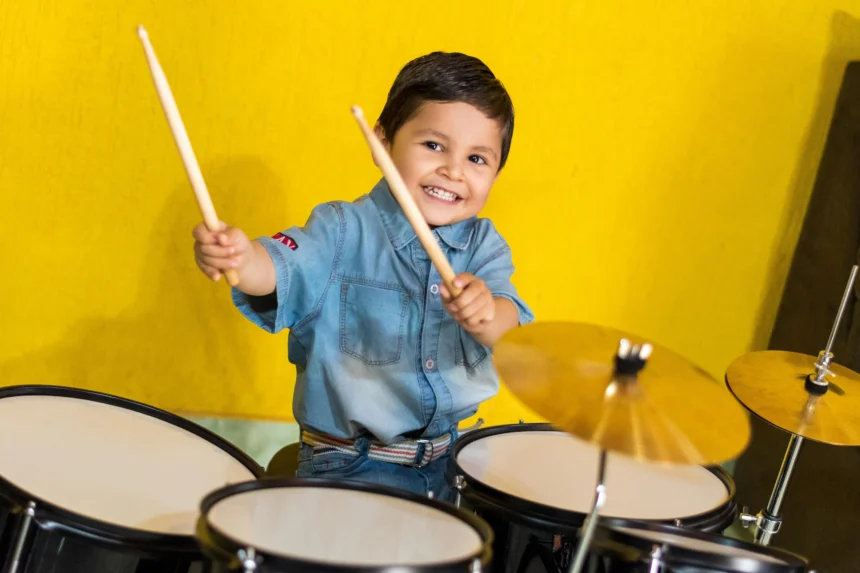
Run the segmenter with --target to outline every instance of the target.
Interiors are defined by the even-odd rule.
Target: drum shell
[[[618,519],[606,519],[597,527],[589,552],[589,559],[599,573],[650,573],[652,568],[651,554],[658,546],[661,551],[660,559],[665,571],[681,571],[687,573],[806,573],[809,563],[804,557],[780,548],[767,547],[709,533],[669,525]],[[745,552],[746,555],[697,550],[676,542],[659,543],[636,534],[640,531],[679,536],[695,541],[702,541]],[[773,562],[765,557],[780,559],[782,563]]]
[[[132,529],[81,515],[45,501],[0,476],[0,570],[5,571],[10,565],[21,528],[29,521],[17,573],[88,573],[166,571],[179,573],[203,571],[204,557],[193,535],[168,534]],[[90,400],[144,414],[180,427],[214,444],[235,458],[257,478],[263,477],[264,469],[251,458],[213,433],[185,419],[144,404],[101,393],[56,386],[17,386],[0,389],[0,399],[18,396],[54,396]],[[26,519],[26,509],[32,502],[34,506],[32,519]]]
[[[457,486],[458,478],[463,478],[462,486],[458,487],[461,507],[470,510],[490,524],[495,535],[493,571],[509,573],[533,568],[539,561],[538,571],[563,571],[567,569],[585,513],[566,510],[518,498],[483,483],[471,476],[458,463],[458,454],[466,446],[485,437],[514,432],[550,432],[561,431],[548,423],[521,423],[479,429],[464,434],[453,445],[446,470],[449,482]],[[668,524],[705,532],[722,533],[734,520],[737,513],[734,482],[729,474],[720,467],[707,467],[726,487],[728,499],[724,504],[701,514],[674,520],[654,520],[653,523]],[[531,568],[526,563],[533,563]]]
[[[313,562],[309,560],[270,554],[263,551],[256,551],[257,561],[256,571],[262,573],[382,573],[388,571],[400,573],[476,573],[487,569],[492,563],[493,532],[486,522],[470,513],[461,511],[449,504],[419,496],[406,491],[362,482],[338,481],[320,478],[268,478],[261,481],[230,485],[213,492],[202,501],[197,527],[197,539],[209,562],[210,570],[216,573],[241,570],[239,555],[247,548],[209,523],[207,518],[209,511],[216,503],[233,495],[259,489],[295,487],[332,488],[382,494],[429,506],[458,517],[474,528],[482,539],[482,549],[480,553],[471,557],[450,562],[430,565],[362,566],[351,566]],[[331,542],[336,543],[337,539],[333,537]]]
[[[79,524],[72,525],[57,512],[37,510],[31,523],[22,553],[18,573],[71,573],[167,571],[178,573],[190,573],[203,570],[203,557],[193,538],[181,537],[175,540],[153,537],[149,543],[144,539],[131,539],[120,535],[111,537],[98,527],[85,529]],[[25,518],[21,504],[13,503],[7,498],[0,496],[0,551],[4,557],[1,570],[10,567],[16,539]]]

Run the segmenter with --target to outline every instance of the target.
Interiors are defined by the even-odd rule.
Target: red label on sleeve
[[[283,233],[277,233],[272,238],[280,242],[288,247],[292,250],[296,250],[298,246],[296,242],[292,238],[282,234]]]

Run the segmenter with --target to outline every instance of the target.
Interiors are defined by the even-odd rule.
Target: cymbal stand
[[[574,558],[571,565],[570,573],[580,573],[590,546],[593,535],[599,516],[599,512],[605,503],[606,498],[605,477],[606,456],[607,452],[601,448],[598,464],[598,477],[594,500],[591,511],[586,517],[580,531],[579,540]]]
[[[743,527],[747,528],[754,524],[756,528],[754,538],[756,543],[765,546],[769,545],[772,538],[781,528],[782,520],[780,513],[786,491],[804,440],[802,436],[793,433],[790,438],[776,481],[766,508],[755,515],[749,514],[747,506],[743,508],[740,518]],[[833,358],[832,347],[858,272],[858,265],[853,265],[825,350],[819,353],[818,359],[815,364],[815,373],[806,377],[805,387],[810,396],[803,413],[804,418],[808,418],[812,415],[817,399],[828,391],[830,385],[825,376],[831,374],[829,367]]]
[[[576,551],[568,573],[580,573],[585,561],[599,517],[599,513],[606,500],[605,476],[607,451],[601,447],[598,463],[597,482],[592,507],[581,527]],[[652,347],[648,344],[631,346],[629,340],[621,339],[615,359],[615,374],[608,388],[614,390],[616,384],[635,384],[637,374],[644,366],[652,351]]]

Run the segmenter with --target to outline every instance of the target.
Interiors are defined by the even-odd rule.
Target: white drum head
[[[208,512],[208,524],[236,542],[273,555],[318,563],[357,566],[385,566],[428,565],[466,559],[481,553],[482,540],[478,532],[467,523],[450,514],[429,506],[377,493],[338,488],[292,486],[288,487],[259,489],[233,495],[215,503]]]
[[[183,429],[149,416],[122,408],[83,399],[41,395],[0,398],[0,476],[44,501],[84,516],[121,526],[154,532],[187,535],[193,534],[201,499],[213,490],[231,483],[251,480],[256,477],[237,460],[213,444]]]
[[[630,528],[617,528],[617,530],[639,538],[659,543],[663,543],[688,550],[729,557],[744,558],[772,563],[787,564],[787,562],[767,554],[716,542],[671,533]]]
[[[582,513],[590,512],[595,493],[599,452],[597,447],[569,434],[552,431],[514,431],[483,437],[463,447],[457,457],[458,464],[466,472],[482,483],[510,495],[529,501],[560,509]],[[680,519],[704,513],[722,506],[730,499],[725,484],[707,469],[697,466],[670,466],[636,461],[632,457],[611,453],[607,457],[605,478],[606,502],[601,512],[601,516],[645,520],[661,520]]]

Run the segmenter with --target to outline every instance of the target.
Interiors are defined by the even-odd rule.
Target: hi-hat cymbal
[[[831,362],[828,369],[832,373],[825,376],[830,386],[823,395],[812,394],[805,389],[806,376],[816,373],[816,357],[787,351],[758,351],[741,356],[730,365],[726,373],[727,385],[741,403],[752,412],[773,425],[786,431],[808,439],[834,445],[860,446],[860,375],[845,367]]]
[[[589,441],[608,451],[614,451],[648,461],[703,465],[717,464],[737,457],[747,446],[750,436],[749,416],[719,381],[675,353],[656,344],[632,385],[627,377],[615,376],[615,363],[620,341],[625,338],[635,345],[650,341],[614,329],[585,324],[562,322],[537,322],[511,330],[496,343],[493,352],[495,365],[502,380],[523,403],[564,431]]]

